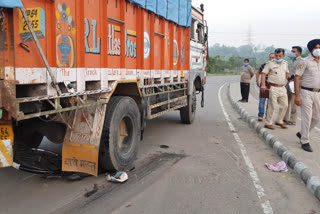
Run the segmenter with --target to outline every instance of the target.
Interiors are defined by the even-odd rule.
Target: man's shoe
[[[285,121],[283,122],[287,125],[296,125],[296,123],[291,121]]]
[[[279,126],[283,129],[288,129],[286,128],[288,127],[283,124],[277,123],[275,124]]]
[[[264,127],[268,129],[274,130],[274,127],[271,125],[265,125]]]
[[[296,135],[301,141],[301,134],[302,133],[298,132],[297,131]]]
[[[243,100],[239,100],[239,102],[243,103],[247,103],[249,101]]]
[[[262,116],[258,116],[258,121],[263,121],[263,117]]]
[[[301,145],[302,149],[308,152],[313,152],[313,151],[309,143],[305,143],[307,144],[303,144]]]

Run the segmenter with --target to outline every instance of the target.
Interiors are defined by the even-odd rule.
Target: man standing
[[[283,61],[285,51],[281,48],[275,49],[275,60],[267,62],[262,72],[261,83],[261,91],[264,93],[266,89],[265,80],[268,74],[268,83],[269,93],[268,106],[267,117],[265,127],[269,129],[274,129],[273,125],[273,119],[275,108],[278,103],[279,107],[279,112],[278,119],[275,125],[278,125],[284,129],[288,128],[284,125],[283,121],[288,105],[287,91],[285,87],[286,81],[289,73],[288,64],[284,59]]]
[[[258,120],[261,121],[263,120],[263,118],[265,111],[265,106],[266,98],[261,98],[259,94],[260,99],[259,97],[258,117]],[[261,85],[259,81],[260,74],[263,75],[261,74],[266,64],[265,62],[259,69],[256,74],[256,83],[258,87],[261,87]],[[275,54],[274,53],[270,53],[269,56],[269,61],[273,60],[275,58]],[[267,75],[266,77],[266,86],[267,84]]]
[[[303,59],[300,64],[297,65],[295,80],[295,91],[296,95],[295,102],[298,106],[301,106],[301,131],[297,133],[297,137],[299,137],[302,145],[302,149],[308,152],[312,152],[313,151],[310,145],[309,136],[311,130],[316,126],[319,121],[320,113],[320,102],[319,98],[320,86],[320,39],[316,39],[310,41],[307,46],[309,51],[310,51],[311,55]]]
[[[288,107],[285,118],[284,122],[288,125],[296,125],[297,113],[297,107],[295,103],[295,99],[294,84],[293,79],[290,78],[287,89],[288,93]],[[300,64],[302,59],[301,55],[302,51],[302,48],[298,46],[293,46],[291,52],[287,56],[293,60],[293,69],[292,73],[295,74],[296,70],[298,64]]]
[[[241,75],[240,86],[242,98],[239,102],[247,103],[248,101],[250,90],[250,84],[251,78],[252,78],[254,74],[254,70],[253,69],[249,64],[249,59],[244,59],[243,65],[241,68]]]

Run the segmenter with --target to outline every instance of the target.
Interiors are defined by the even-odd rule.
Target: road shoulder
[[[232,103],[235,108],[248,123],[251,128],[255,129],[258,134],[263,138],[266,143],[270,145],[273,149],[289,166],[295,170],[295,171],[305,183],[309,190],[314,194],[316,198],[320,199],[320,181],[318,176],[316,176],[320,174],[320,168],[316,160],[318,160],[320,156],[320,148],[317,146],[314,147],[315,152],[310,154],[303,151],[300,147],[299,142],[295,135],[297,131],[295,127],[291,127],[287,130],[283,130],[277,127],[274,131],[270,131],[263,128],[264,124],[263,122],[257,122],[257,118],[258,100],[251,96],[249,99],[249,103],[245,103],[243,104],[236,101],[240,96],[240,92],[238,89],[238,84],[236,83],[230,85],[229,91],[229,95]],[[313,133],[312,137],[315,141],[318,133]]]

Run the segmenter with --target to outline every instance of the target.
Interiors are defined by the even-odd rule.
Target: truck
[[[193,6],[191,0],[2,0],[0,4],[0,167],[12,167],[30,172],[51,173],[56,171],[84,173],[97,176],[100,172],[111,171],[125,171],[132,168],[136,159],[139,145],[142,140],[147,121],[173,111],[179,111],[182,123],[193,124],[197,107],[197,94],[201,94],[201,105],[204,105],[204,87],[206,83],[206,68],[208,41],[208,28],[204,16],[204,5],[198,8]],[[45,137],[55,144],[62,144],[62,153],[57,154],[37,148]]]

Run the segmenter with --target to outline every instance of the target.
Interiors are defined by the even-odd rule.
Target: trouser
[[[245,83],[241,82],[240,85],[242,100],[248,101],[250,90],[250,83]]]
[[[258,115],[259,117],[263,117],[265,112],[265,104],[267,100],[267,98],[262,98],[260,97],[261,89],[259,92],[259,100]],[[268,108],[268,103],[266,108],[267,110]],[[267,86],[267,83],[266,84]]]
[[[303,144],[311,142],[309,140],[310,136],[309,135],[313,128],[316,126],[320,119],[320,115],[319,110],[320,112],[320,106],[319,93],[301,89],[300,93],[301,99],[301,143]]]
[[[268,108],[266,121],[266,125],[271,125],[273,124],[273,120],[275,108],[278,104],[279,106],[279,112],[278,119],[275,121],[278,123],[283,124],[283,120],[287,110],[288,106],[288,104],[287,91],[285,87],[277,87],[271,86],[269,91]]]
[[[297,116],[297,107],[295,103],[295,97],[296,97],[294,93],[289,92],[288,95],[288,108],[285,116],[285,120],[287,121],[296,122]]]
[[[259,111],[258,116],[264,117],[263,116],[265,112],[265,106],[266,98],[259,98]]]

